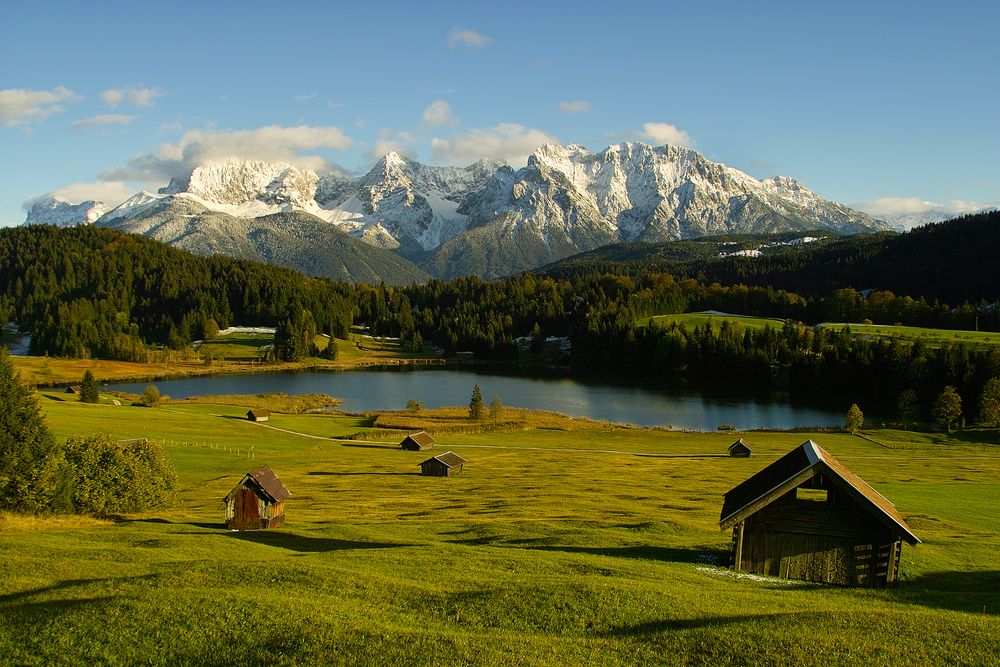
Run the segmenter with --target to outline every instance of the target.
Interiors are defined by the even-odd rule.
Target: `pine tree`
[[[56,497],[61,458],[54,440],[45,423],[39,406],[33,394],[21,384],[6,349],[0,346],[0,508],[14,511],[35,512],[48,508]]]
[[[90,369],[86,370],[82,379],[80,390],[79,400],[88,403],[98,403],[100,399],[99,392],[99,386]]]
[[[917,393],[914,389],[905,389],[900,395],[897,404],[903,423],[903,428],[906,429],[908,419],[911,419],[917,412],[919,397]]]
[[[473,420],[480,420],[483,416],[483,399],[479,385],[476,382],[472,393],[469,405],[469,418]]]

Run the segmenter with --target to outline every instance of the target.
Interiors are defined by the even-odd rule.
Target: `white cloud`
[[[560,103],[558,107],[559,111],[566,113],[579,113],[589,111],[593,108],[590,102],[581,100],[575,101],[565,101]]]
[[[446,39],[448,46],[453,48],[457,46],[461,46],[478,48],[486,46],[493,42],[492,38],[472,30],[455,26],[448,33]]]
[[[7,126],[25,125],[39,122],[48,116],[65,111],[60,103],[78,101],[83,98],[64,86],[60,86],[48,91],[42,90],[10,89],[0,90],[0,124]]]
[[[379,132],[379,137],[374,144],[372,148],[368,153],[368,158],[372,161],[376,161],[391,151],[398,153],[412,159],[416,157],[413,147],[416,140],[412,134],[405,132],[399,132],[393,133],[385,127]]]
[[[124,125],[136,120],[139,116],[120,114],[102,114],[76,121],[70,124],[70,128],[78,132],[92,126],[107,125]]]
[[[693,147],[695,143],[688,133],[671,124],[662,122],[648,122],[644,124],[641,133],[643,137],[658,145],[665,144],[689,148]]]
[[[75,183],[30,199],[24,202],[21,206],[28,211],[34,203],[52,198],[58,198],[76,204],[90,200],[103,202],[111,207],[116,206],[136,192],[135,188],[129,187],[121,181],[100,181],[91,183]]]
[[[177,143],[162,145],[154,152],[134,157],[125,164],[98,175],[103,180],[159,182],[187,174],[197,165],[207,160],[233,157],[287,162],[300,167],[323,171],[332,167],[323,157],[301,153],[321,149],[345,150],[354,143],[341,129],[332,126],[318,127],[301,125],[291,127],[267,126],[249,130],[234,131],[190,130],[184,133]]]
[[[138,86],[133,87],[117,88],[103,91],[100,96],[103,102],[110,107],[114,108],[125,102],[135,106],[144,107],[152,107],[155,99],[164,96],[164,93],[154,88],[149,88]]]
[[[422,118],[425,123],[432,126],[447,126],[454,127],[459,123],[459,119],[453,115],[450,105],[446,102],[442,100],[435,100],[423,112]]]
[[[988,204],[964,200],[954,200],[941,204],[914,197],[896,197],[887,196],[851,205],[851,207],[877,217],[882,216],[892,218],[906,216],[937,215],[960,215],[981,210],[988,207]]]
[[[307,94],[302,94],[293,96],[293,100],[299,102],[305,102],[314,100],[318,95],[318,93],[314,91],[314,92]]]
[[[558,139],[540,130],[528,128],[514,123],[501,123],[494,128],[486,129],[478,129],[446,139],[436,137],[432,139],[431,146],[436,159],[455,164],[469,164],[483,158],[505,161],[516,166],[526,164],[528,156],[538,147],[547,143],[558,143]]]

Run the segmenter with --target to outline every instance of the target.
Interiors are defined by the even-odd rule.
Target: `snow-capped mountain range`
[[[303,212],[367,243],[420,261],[442,276],[468,271],[490,276],[526,269],[581,251],[616,242],[664,241],[728,233],[758,233],[826,228],[846,233],[890,228],[886,223],[822,198],[791,177],[776,177],[760,180],[734,168],[710,161],[696,151],[668,145],[655,147],[640,143],[621,143],[595,154],[578,145],[543,145],[530,156],[526,166],[517,170],[501,163],[481,161],[464,168],[427,166],[390,151],[364,176],[322,175],[287,164],[237,159],[209,162],[173,179],[156,193],[140,192],[108,212],[98,203],[39,202],[29,211],[25,224],[95,224],[120,227],[155,214],[160,221],[176,205],[187,204],[248,221],[280,213]],[[487,256],[489,267],[462,257],[471,253]],[[191,218],[189,207],[180,206],[177,214]]]

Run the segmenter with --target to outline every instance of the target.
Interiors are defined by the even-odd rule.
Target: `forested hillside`
[[[298,311],[307,310],[323,330],[334,328],[346,331],[353,317],[352,289],[348,284],[306,278],[297,272],[265,264],[222,257],[199,257],[146,238],[93,227],[61,229],[40,226],[0,230],[0,319],[14,322],[33,333],[30,353],[79,357],[92,356],[128,360],[145,360],[147,343],[179,348],[202,336],[209,322],[223,328],[235,323],[243,325],[274,325]]]
[[[582,254],[542,269],[540,273],[558,278],[608,273],[636,276],[653,271],[693,277],[705,282],[757,285],[789,290],[805,295],[824,295],[841,288],[885,290],[952,304],[996,301],[1000,294],[1000,212],[991,212],[925,226],[904,234],[885,233],[839,237],[817,244],[774,246],[757,257],[733,256],[719,258],[721,243],[711,238],[662,244],[617,245]],[[764,244],[764,239],[734,237],[730,240],[741,248]],[[787,234],[773,240],[787,240]]]

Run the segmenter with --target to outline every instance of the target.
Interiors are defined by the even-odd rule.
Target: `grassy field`
[[[5,664],[176,663],[235,664],[858,664],[998,664],[1000,647],[1000,517],[994,504],[1000,459],[995,433],[960,432],[951,436],[872,430],[870,440],[839,433],[680,433],[597,424],[565,431],[570,421],[545,416],[536,428],[508,433],[443,433],[434,452],[452,449],[469,460],[462,476],[430,479],[415,474],[428,452],[402,452],[383,441],[353,443],[330,440],[375,427],[376,418],[321,414],[276,414],[264,425],[240,420],[246,406],[172,401],[159,408],[80,404],[49,393],[40,400],[57,437],[93,432],[160,438],[180,478],[175,507],[165,511],[108,521],[86,518],[35,519],[0,514],[0,654]],[[892,591],[854,590],[769,579],[739,578],[720,566],[730,540],[716,525],[724,492],[810,436],[895,503],[924,544],[903,548],[903,582]],[[240,533],[224,530],[221,499],[245,472],[264,463],[271,465],[293,494],[282,530]],[[719,456],[740,435],[755,448],[750,460]],[[411,417],[394,412],[379,423],[412,426]]]
[[[711,322],[714,327],[718,327],[724,321],[728,321],[732,324],[747,329],[761,330],[767,327],[774,329],[781,329],[784,323],[782,319],[755,317],[738,315],[701,312],[689,313],[655,316],[641,319],[637,322],[641,325],[654,321],[661,325],[668,325],[672,323],[683,324],[689,331],[697,327],[702,327]]]
[[[313,368],[325,368],[343,370],[365,366],[422,363],[443,363],[428,347],[422,354],[403,349],[397,341],[366,339],[352,334],[351,340],[333,339],[338,349],[338,358],[333,361],[311,358],[298,362],[261,362],[257,360],[258,348],[273,341],[271,335],[235,333],[204,344],[198,352],[193,350],[153,352],[162,359],[145,363],[91,359],[73,359],[27,356],[11,356],[12,360],[24,383],[36,386],[79,385],[85,371],[90,369],[100,383],[151,380],[226,373],[233,374],[263,371],[302,370]],[[322,351],[329,343],[329,338],[317,335],[316,344]],[[211,359],[206,362],[205,351]]]
[[[857,336],[892,338],[907,342],[914,342],[919,341],[931,347],[947,344],[955,345],[962,344],[972,347],[986,347],[1000,345],[1000,333],[939,329],[888,325],[826,323],[821,327],[839,330],[849,326],[852,333]]]

